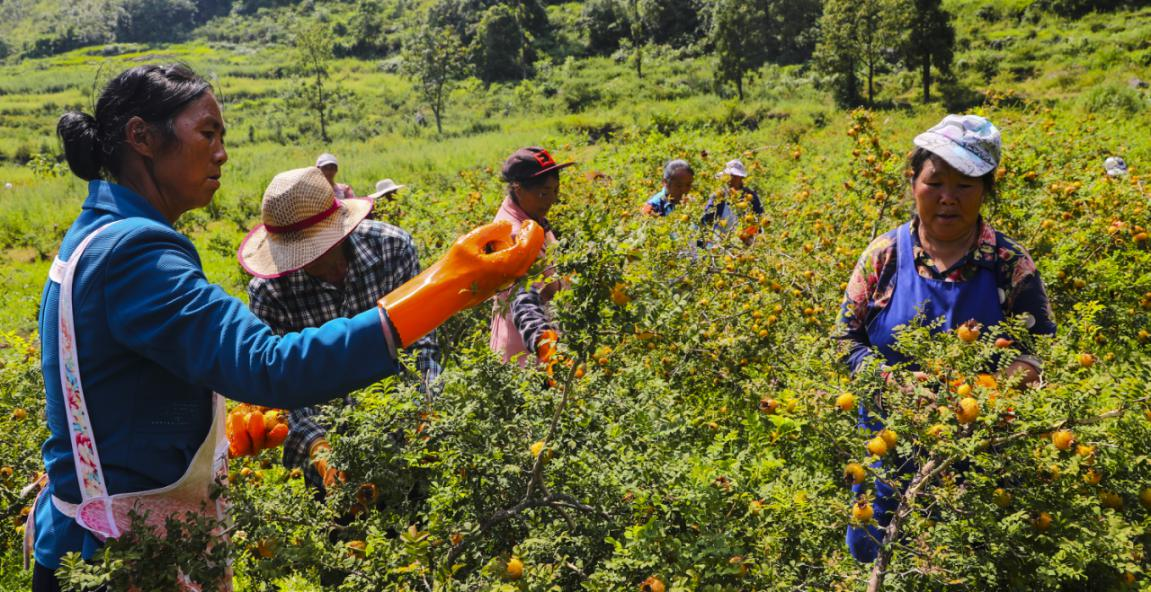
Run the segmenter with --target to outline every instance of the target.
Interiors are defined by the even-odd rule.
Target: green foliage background
[[[1047,362],[1045,387],[1034,392],[976,390],[985,412],[977,424],[961,428],[946,412],[952,379],[971,376],[995,350],[987,339],[972,346],[912,331],[906,346],[941,369],[939,380],[914,391],[931,405],[889,389],[899,453],[927,459],[962,458],[974,468],[940,475],[910,519],[886,584],[889,589],[1112,589],[1148,588],[1148,511],[1137,498],[1150,484],[1151,423],[1144,417],[1151,318],[1148,229],[1149,94],[1129,80],[1151,78],[1151,8],[1068,20],[1027,2],[991,3],[957,0],[945,4],[957,17],[956,79],[933,89],[944,103],[918,106],[918,78],[896,70],[877,79],[885,111],[839,111],[807,66],[763,66],[746,79],[743,103],[714,81],[714,57],[689,47],[645,46],[641,81],[627,51],[592,57],[544,55],[529,80],[492,83],[467,78],[455,89],[442,136],[413,121],[422,106],[386,48],[373,59],[335,58],[329,81],[341,90],[325,146],[308,115],[287,105],[296,85],[283,46],[303,7],[258,2],[211,22],[189,43],[86,48],[0,65],[0,278],[0,318],[7,331],[0,354],[0,465],[14,469],[0,484],[0,590],[29,589],[19,563],[16,522],[27,502],[17,495],[38,469],[43,430],[35,314],[49,262],[84,196],[84,187],[58,164],[52,125],[65,108],[89,109],[100,82],[133,63],[181,60],[213,78],[227,117],[230,160],[214,204],[178,222],[199,247],[208,277],[241,298],[247,279],[233,257],[240,238],[256,220],[263,186],[280,169],[311,164],[323,149],[341,156],[341,179],[365,194],[383,176],[410,185],[395,203],[380,205],[379,217],[411,231],[427,264],[461,233],[491,218],[501,198],[498,165],[516,147],[537,143],[580,165],[564,173],[562,202],[552,215],[563,237],[554,257],[570,284],[555,304],[572,364],[549,389],[542,373],[500,365],[486,349],[487,306],[456,316],[441,331],[447,357],[444,392],[431,409],[421,407],[411,386],[392,379],[362,392],[357,409],[332,414],[345,428],[333,441],[335,461],[348,470],[349,483],[321,504],[280,466],[274,453],[234,463],[236,581],[241,589],[634,589],[654,575],[674,589],[864,589],[868,571],[848,557],[841,541],[853,500],[840,481],[844,463],[867,459],[852,417],[831,404],[844,391],[863,398],[879,385],[846,378],[829,335],[850,269],[871,237],[907,219],[902,160],[913,136],[952,109],[970,109],[989,116],[1005,133],[1000,196],[984,210],[991,223],[1029,248],[1049,289],[1060,326],[1059,337],[1035,344]],[[769,210],[754,246],[722,241],[712,250],[693,249],[698,215],[724,161],[741,156]],[[698,170],[693,200],[667,219],[641,218],[638,205],[656,191],[663,161],[686,157]],[[1040,434],[1067,421],[1095,455],[1059,453]],[[354,3],[317,4],[309,18],[352,27]],[[344,525],[365,483],[376,483],[383,500]],[[1116,181],[1103,176],[1102,159],[1112,153],[1128,159],[1133,175]],[[579,2],[547,6],[552,23],[579,23]],[[520,581],[502,579],[503,562],[514,553],[528,566]],[[1119,494],[1122,510],[1103,508],[1101,492]],[[550,43],[582,43],[574,25]],[[998,487],[1014,496],[1007,509],[991,503]],[[937,442],[926,433],[936,423],[947,425],[949,437]],[[1046,532],[1031,526],[1039,511],[1054,517]],[[528,448],[542,439],[550,451],[535,461]],[[1098,486],[1082,480],[1089,468],[1104,475]],[[987,454],[982,445],[1023,433]],[[1088,369],[1076,360],[1088,351],[1099,361]],[[611,295],[617,284],[631,301],[621,305]],[[761,412],[764,398],[780,405],[775,414]],[[347,545],[365,540],[362,554]]]

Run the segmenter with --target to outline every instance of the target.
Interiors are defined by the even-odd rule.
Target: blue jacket
[[[334,320],[318,328],[278,337],[240,302],[206,279],[195,247],[141,196],[122,186],[93,180],[81,213],[63,239],[59,256],[66,261],[84,236],[111,221],[129,219],[103,231],[86,249],[77,267],[73,287],[75,328],[82,383],[108,490],[112,494],[156,488],[173,483],[183,474],[210,427],[213,391],[250,403],[285,408],[315,404],[365,386],[396,372],[397,366],[388,349],[380,312],[375,307],[354,317]],[[58,284],[48,281],[43,292],[39,322],[50,434],[42,449],[50,482],[49,493],[71,503],[81,502],[62,401],[57,345]],[[55,570],[63,553],[82,550],[87,558],[99,547],[95,538],[53,507],[45,495],[36,508],[35,558],[44,566]]]

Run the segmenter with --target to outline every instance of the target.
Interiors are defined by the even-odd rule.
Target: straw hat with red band
[[[252,276],[268,279],[280,277],[305,267],[342,242],[371,211],[373,203],[371,199],[361,198],[338,200],[335,196],[332,186],[318,167],[309,167],[280,173],[274,177],[264,193],[261,210],[262,222],[249,233],[241,244],[237,254],[240,263]]]

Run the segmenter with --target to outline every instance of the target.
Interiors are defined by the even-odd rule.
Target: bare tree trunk
[[[931,66],[931,58],[929,53],[923,57],[922,73],[923,104],[930,103]]]
[[[874,89],[873,85],[874,75],[874,60],[869,59],[867,64],[868,74],[868,107],[874,107]]]
[[[321,131],[321,138],[326,143],[330,141],[329,137],[326,130],[326,112],[327,108],[323,90],[322,73],[317,67],[317,106]]]

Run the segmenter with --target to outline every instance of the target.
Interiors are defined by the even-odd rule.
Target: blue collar
[[[83,205],[83,209],[100,210],[112,213],[122,218],[141,217],[160,222],[168,226],[172,225],[147,199],[125,186],[101,180],[89,181],[89,193]]]

